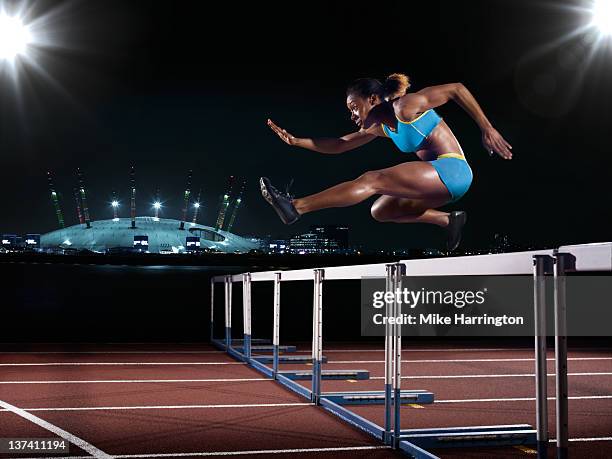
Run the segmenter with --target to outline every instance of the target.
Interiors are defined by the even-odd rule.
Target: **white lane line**
[[[533,401],[537,399],[534,397],[518,397],[514,398],[499,398],[477,399],[468,399],[446,400],[434,400],[434,403],[463,403],[486,402],[503,402],[526,401]],[[567,397],[571,400],[580,400],[603,399],[612,399],[612,395],[603,395],[599,396],[573,396]],[[556,397],[547,397],[548,400],[556,400]]]
[[[43,363],[0,363],[0,367],[21,366],[127,366],[131,365],[136,366],[149,366],[180,365],[184,366],[195,365],[201,366],[204,365],[247,365],[243,362],[45,362]]]
[[[107,354],[186,354],[225,354],[225,352],[220,350],[199,350],[151,351],[67,351],[0,351],[0,355],[28,355],[65,354],[89,354],[93,355],[98,354],[102,355]],[[405,348],[402,352],[505,352],[533,352],[533,348]],[[384,353],[384,349],[324,349],[324,352],[335,353],[362,353],[373,352]],[[312,353],[311,349],[296,350],[295,353]],[[594,352],[593,349],[587,350],[578,349],[574,351],[570,350],[570,353],[575,352]],[[595,351],[601,351],[605,349],[596,349]]]
[[[304,402],[296,403],[271,403],[249,404],[220,404],[198,405],[173,405],[129,406],[112,406],[90,407],[55,407],[33,408],[23,408],[23,412],[35,412],[42,411],[47,412],[70,411],[106,411],[129,410],[165,410],[188,409],[201,409],[264,408],[289,407],[314,406],[314,403]],[[501,402],[536,401],[535,397],[512,397],[510,398],[498,398],[464,399],[436,400],[433,403],[442,404],[477,403]],[[612,395],[598,395],[594,396],[570,396],[569,400],[589,400],[612,399]],[[547,400],[555,400],[557,397],[548,397]],[[0,412],[7,411],[12,411],[7,409],[0,409]]]
[[[425,375],[403,376],[400,379],[451,379],[474,378],[495,378],[518,377],[535,377],[535,374],[532,373],[528,374],[479,374],[457,375]],[[568,376],[612,376],[612,372],[581,372],[579,373],[568,373]],[[369,380],[381,380],[385,378],[384,376],[370,376]],[[555,373],[548,373],[547,377],[554,377]]]
[[[343,447],[311,448],[289,449],[265,450],[224,451],[210,452],[177,453],[151,454],[140,454],[118,455],[108,456],[113,459],[126,459],[151,458],[186,457],[221,456],[257,455],[276,454],[299,454],[308,453],[358,451],[373,450],[390,449],[390,446],[365,446]],[[20,457],[18,459],[91,459],[90,456],[51,456],[47,457],[26,458]]]
[[[465,363],[488,362],[531,362],[535,360],[534,358],[500,358],[498,359],[422,359],[402,360],[401,363]],[[345,364],[358,363],[362,364],[367,363],[385,363],[385,360],[357,360],[331,361],[327,360],[326,364]],[[574,358],[568,358],[569,361],[589,361],[608,360],[612,360],[612,357],[576,357]],[[547,361],[554,361],[554,358],[548,358]]]
[[[218,379],[172,379],[128,380],[50,380],[8,381],[0,381],[0,385],[3,384],[86,384],[109,383],[179,383],[212,382],[246,382],[273,381],[268,378],[238,378],[234,379],[228,378],[220,378]]]
[[[605,441],[612,441],[612,437],[593,437],[589,438],[577,438],[569,439],[570,442],[584,442]],[[556,439],[550,439],[549,442],[556,442]]]
[[[404,348],[401,352],[488,352],[505,351],[510,352],[525,351],[529,351],[533,352],[533,348],[516,348],[512,349],[504,348],[440,348],[436,349],[428,348],[421,348],[417,349],[413,348]],[[378,352],[383,354],[385,349],[324,349],[324,352],[333,352],[340,353],[344,352],[351,353]],[[298,350],[297,353],[311,353],[311,350]]]
[[[89,453],[93,456],[100,459],[110,459],[111,456],[82,439],[36,416],[26,411],[4,401],[0,400],[0,407],[30,421],[35,424],[55,434]]]
[[[142,410],[165,409],[219,409],[242,408],[264,408],[285,407],[308,406],[314,406],[314,403],[288,403],[234,404],[188,405],[175,405],[131,406],[118,406],[96,407],[60,407],[38,408],[25,408],[22,410],[26,412],[47,411],[102,411],[125,410]],[[0,409],[0,412],[10,410]]]
[[[175,365],[181,365],[185,366],[192,365],[247,365],[243,362],[51,362],[33,363],[0,363],[0,367],[21,366],[127,366],[132,365],[136,366]],[[488,362],[529,362],[534,361],[534,358],[503,358],[501,359],[422,359],[402,360],[402,363],[465,363]],[[384,360],[340,360],[336,361],[328,361],[327,364],[347,364],[384,363]],[[612,357],[578,357],[574,358],[568,358],[569,361],[589,361],[612,360]],[[548,358],[547,361],[554,361],[554,358]]]
[[[218,379],[145,379],[123,380],[37,380],[15,381],[0,381],[0,385],[25,384],[87,384],[110,383],[178,383],[223,382],[251,382],[272,381],[268,378],[239,378],[235,379],[227,378],[222,378]],[[451,379],[474,378],[494,378],[517,377],[534,377],[535,374],[478,374],[474,375],[428,375],[402,376],[402,379]],[[608,373],[605,372],[601,373],[569,373],[568,376],[612,376],[612,372]],[[385,376],[370,376],[369,380],[382,380]],[[553,372],[546,376],[554,377]]]
[[[367,450],[390,449],[390,446],[364,446],[360,447],[351,447],[317,448],[289,449],[279,450],[257,450],[235,451],[209,452],[179,453],[151,454],[117,455],[109,456],[113,459],[127,459],[150,458],[186,457],[221,456],[255,455],[270,454],[292,454],[326,452],[333,452],[354,451]],[[91,456],[59,456],[37,457],[24,457],[20,456],[13,459],[91,459]],[[587,438],[570,438],[569,442],[589,442],[612,441],[612,437],[591,437]],[[556,442],[556,439],[549,439],[550,444]]]

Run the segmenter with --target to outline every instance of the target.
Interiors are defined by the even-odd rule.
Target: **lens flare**
[[[32,34],[28,26],[24,24],[22,19],[16,16],[10,16],[5,13],[0,13],[0,60],[7,60],[11,61],[20,55],[25,55],[29,44],[33,41]]]
[[[612,36],[612,0],[596,0],[593,6],[592,15],[592,25],[596,27],[602,35],[607,36]]]

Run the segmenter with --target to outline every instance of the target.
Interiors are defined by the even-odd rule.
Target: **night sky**
[[[514,147],[512,162],[490,157],[481,146],[479,128],[453,101],[438,109],[459,140],[475,173],[475,180],[467,195],[449,208],[468,210],[465,246],[486,247],[496,233],[506,233],[515,243],[543,246],[611,240],[612,126],[612,38],[596,46],[591,31],[568,36],[590,19],[574,7],[588,7],[590,2],[519,1],[249,2],[91,0],[67,2],[33,2],[32,16],[52,14],[47,30],[58,45],[37,50],[39,72],[26,64],[15,83],[6,71],[0,73],[0,196],[0,233],[47,232],[57,227],[45,174],[52,169],[67,224],[78,223],[71,189],[76,185],[75,168],[84,170],[92,219],[111,219],[111,191],[116,190],[122,203],[121,216],[129,216],[129,169],[136,165],[138,215],[150,215],[155,188],[160,188],[166,218],[179,218],[188,169],[194,169],[193,191],[204,188],[201,223],[213,225],[229,174],[248,180],[242,208],[233,230],[240,235],[293,234],[319,223],[348,224],[352,242],[374,247],[442,247],[444,231],[434,226],[377,223],[368,212],[374,198],[354,207],[314,212],[286,228],[259,195],[258,178],[264,175],[280,186],[295,178],[292,190],[301,197],[368,171],[414,159],[383,138],[343,155],[325,155],[284,145],[265,124],[268,116],[297,137],[343,135],[355,130],[345,105],[345,86],[357,77],[385,78],[391,72],[405,72],[412,78],[414,91],[430,85],[460,81],[470,89],[493,124]]]

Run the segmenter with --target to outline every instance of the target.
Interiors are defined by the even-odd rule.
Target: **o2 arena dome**
[[[190,251],[207,250],[231,253],[243,253],[259,247],[256,241],[252,241],[229,232],[198,224],[186,222],[182,225],[179,220],[150,217],[135,217],[135,228],[131,227],[131,218],[121,218],[93,221],[90,228],[82,224],[72,226],[47,233],[41,236],[41,249],[62,249],[85,250],[96,252],[104,252],[123,249],[147,251],[153,253],[178,253]]]

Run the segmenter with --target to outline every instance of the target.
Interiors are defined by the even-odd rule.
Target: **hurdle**
[[[526,252],[416,260],[403,260],[399,263],[407,268],[404,276],[532,275],[534,279],[534,312],[538,329],[535,334],[536,364],[536,409],[537,429],[533,429],[527,424],[439,428],[433,429],[402,429],[397,434],[397,427],[401,421],[399,408],[394,410],[394,430],[391,445],[415,457],[437,457],[424,450],[437,448],[522,445],[537,444],[540,449],[540,454],[545,454],[548,443],[548,430],[546,405],[546,331],[544,318],[546,303],[544,276],[551,273],[553,250]],[[394,345],[395,359],[401,361],[402,345]],[[401,329],[395,329],[393,335],[393,340],[398,343],[401,339]],[[394,392],[401,383],[401,377],[394,378]],[[388,369],[393,363],[389,360],[385,362]]]
[[[567,457],[568,434],[567,385],[567,352],[565,275],[572,272],[612,271],[612,243],[563,246],[554,250],[549,250],[418,260],[403,260],[397,263],[333,267],[272,272],[249,273],[248,278],[243,275],[217,276],[211,280],[211,310],[214,305],[214,283],[225,283],[225,341],[213,339],[213,343],[235,357],[243,360],[255,368],[347,422],[362,429],[392,447],[418,458],[436,458],[426,450],[434,448],[519,445],[537,444],[539,458],[546,457],[549,442],[547,409],[546,352],[546,304],[547,300],[545,279],[553,275],[554,295],[557,452],[559,458]],[[459,427],[428,429],[401,429],[401,405],[408,403],[433,403],[433,394],[425,390],[401,390],[401,326],[387,326],[385,333],[385,386],[383,391],[352,392],[342,393],[321,391],[321,381],[323,377],[322,302],[324,281],[356,279],[367,277],[386,278],[386,291],[401,287],[402,276],[459,276],[464,275],[529,275],[533,277],[535,332],[534,344],[536,383],[536,430],[527,424]],[[257,281],[275,281],[273,343],[272,370],[253,358],[250,353],[241,353],[231,348],[231,284],[236,281],[248,282]],[[312,371],[294,375],[286,374],[279,370],[279,332],[280,284],[299,280],[313,281],[313,312]],[[384,404],[384,426],[380,426],[354,413],[342,405],[380,403]],[[251,339],[246,316],[250,320],[250,294],[243,296],[244,329],[243,351],[249,348]],[[293,381],[312,376],[312,391]],[[395,315],[399,307],[396,301],[387,305],[386,316]],[[214,315],[211,311],[211,339],[213,328]]]

